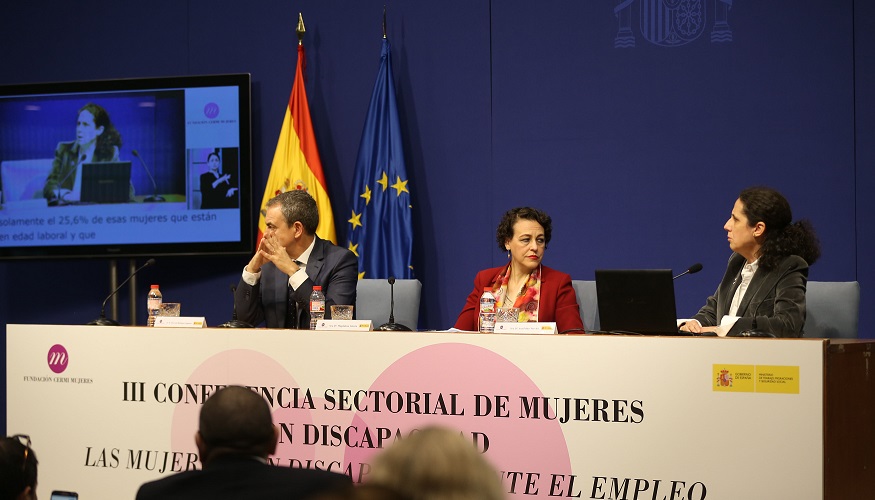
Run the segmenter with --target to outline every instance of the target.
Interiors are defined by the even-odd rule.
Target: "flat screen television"
[[[166,255],[247,254],[253,251],[251,183],[251,95],[249,74],[145,78],[0,86],[0,259],[157,256]]]

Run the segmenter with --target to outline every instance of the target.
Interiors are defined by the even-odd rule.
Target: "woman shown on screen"
[[[233,186],[231,182],[231,175],[228,173],[223,173],[221,160],[218,152],[214,151],[208,155],[208,171],[200,175],[200,187],[202,200],[200,209],[232,208],[236,206],[236,195],[238,188]]]
[[[56,149],[52,169],[46,181],[44,189],[44,197],[54,204],[63,201],[78,201],[81,187],[81,165],[85,163],[119,161],[119,149],[122,143],[121,136],[112,123],[106,110],[97,104],[89,103],[79,110],[76,128],[76,141],[60,142]]]

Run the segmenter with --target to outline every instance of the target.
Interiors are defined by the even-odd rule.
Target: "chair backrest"
[[[390,311],[390,285],[386,279],[359,279],[357,286],[357,295],[355,313],[357,319],[372,320],[374,328],[388,322]],[[395,323],[402,324],[413,330],[417,330],[422,285],[418,279],[396,279],[394,286],[394,315]]]
[[[47,178],[52,169],[53,159],[39,159],[3,161],[0,165],[0,178],[2,178],[3,194],[3,202],[9,202],[24,201],[42,197],[43,190]]]
[[[807,285],[806,298],[806,321],[804,327],[804,336],[816,338],[858,338],[858,329],[860,290],[859,283],[855,281],[849,282],[825,282],[809,281]]]
[[[188,208],[197,210],[201,208],[202,202],[202,192],[198,189],[194,189],[190,191],[189,205]]]
[[[572,285],[575,291],[576,296],[584,326],[586,331],[596,331],[600,330],[600,322],[595,281],[579,280],[572,280]]]

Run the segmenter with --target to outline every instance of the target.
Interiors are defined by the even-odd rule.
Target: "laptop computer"
[[[655,269],[651,270],[595,270],[597,297],[601,329],[609,333],[626,333],[646,335],[689,335],[689,332],[679,332],[676,319],[676,309],[672,271],[668,269]]]
[[[131,161],[120,161],[118,162],[107,162],[85,163],[81,165],[82,169],[80,203],[96,203],[100,204],[113,203],[125,203],[130,202]]]

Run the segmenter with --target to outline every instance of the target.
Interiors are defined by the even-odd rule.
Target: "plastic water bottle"
[[[309,300],[310,318],[310,329],[315,331],[317,322],[323,318],[325,314],[325,297],[322,291],[322,286],[314,286]]]
[[[157,316],[162,303],[162,293],[160,292],[159,285],[152,284],[149,292],[147,296],[147,309],[148,317],[147,324],[149,327],[153,327],[155,323],[155,319]]]
[[[496,299],[491,290],[491,287],[485,288],[480,298],[479,325],[479,331],[482,333],[493,333],[496,319]]]

